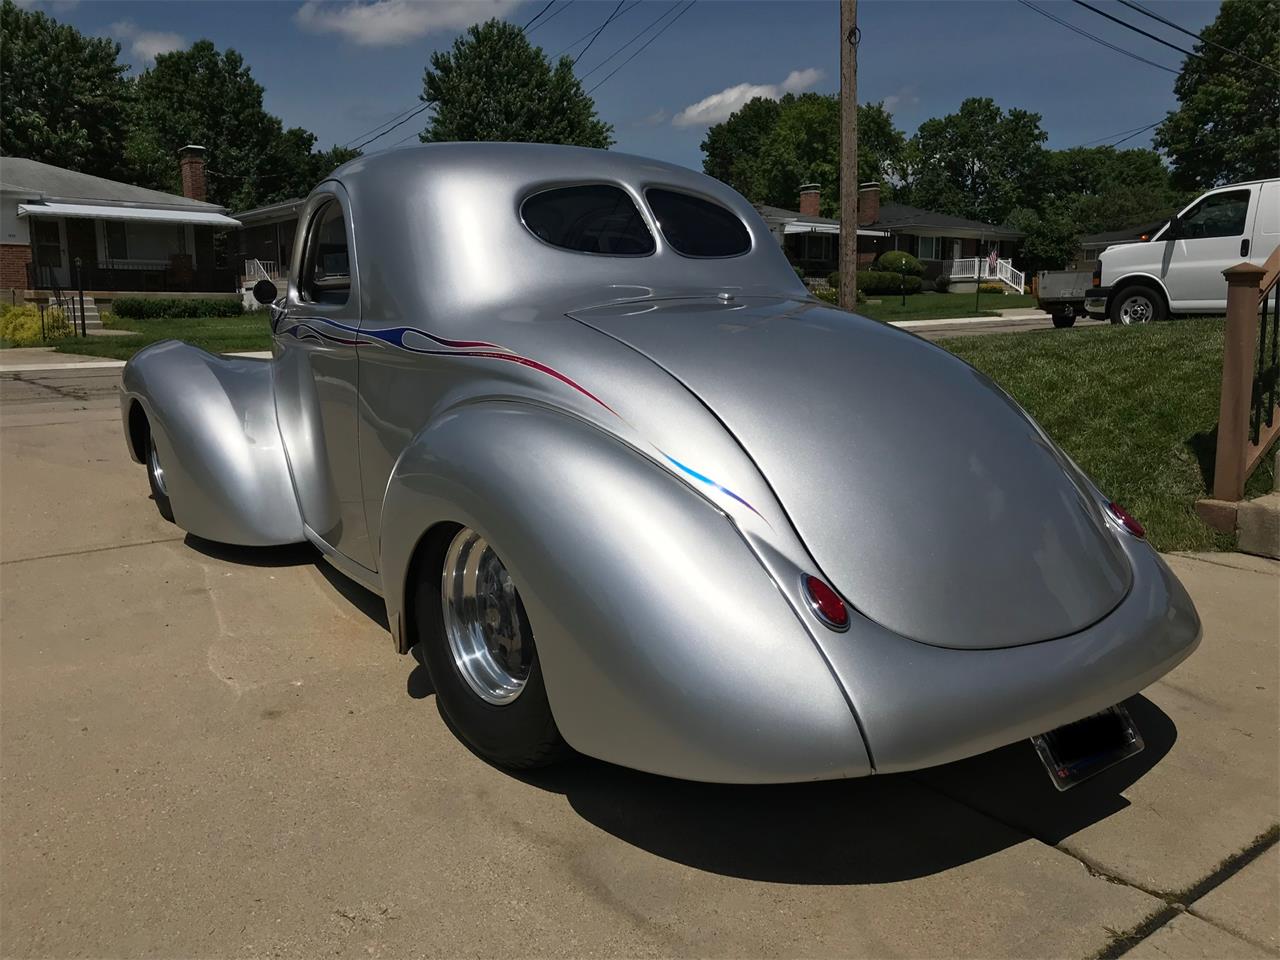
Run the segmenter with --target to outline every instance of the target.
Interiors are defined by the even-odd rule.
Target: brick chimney
[[[858,225],[869,225],[878,221],[880,210],[880,186],[878,182],[860,184],[858,194]]]
[[[189,144],[179,150],[182,186],[182,192],[185,197],[204,202],[207,198],[207,192],[205,166],[205,148],[199,145]]]
[[[804,184],[799,189],[799,211],[802,216],[811,217],[818,217],[820,208],[821,192],[819,184]]]

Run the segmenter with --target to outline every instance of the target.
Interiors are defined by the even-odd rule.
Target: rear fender
[[[179,341],[165,341],[142,350],[127,363],[122,376],[122,415],[131,456],[137,460],[146,450],[139,450],[136,405],[141,407],[160,457],[176,523],[186,531],[212,541],[257,547],[301,542],[305,539],[297,502],[279,434],[273,397],[271,361],[216,356]]]
[[[390,623],[406,645],[416,640],[406,609],[414,551],[426,531],[445,521],[477,529],[498,551],[519,589],[536,638],[552,712],[565,739],[578,751],[626,766],[682,778],[726,782],[775,782],[855,776],[872,772],[866,750],[848,702],[813,640],[737,530],[714,505],[653,462],[588,423],[534,404],[490,401],[456,407],[431,424],[404,452],[391,476],[385,499],[381,562]]]

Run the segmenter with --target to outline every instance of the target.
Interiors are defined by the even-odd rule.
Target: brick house
[[[882,203],[879,183],[869,183],[859,187],[858,267],[868,267],[883,251],[902,250],[920,259],[925,268],[925,278],[960,277],[968,270],[970,280],[975,272],[986,278],[985,258],[995,249],[998,260],[1011,262],[1017,247],[1026,234],[1010,227],[955,217],[897,203]],[[821,195],[819,185],[811,184],[800,187],[799,211],[756,205],[791,261],[807,273],[822,276],[837,269],[840,220],[818,217]]]
[[[87,294],[107,299],[119,292],[172,293],[233,293],[236,289],[235,271],[217,263],[214,235],[240,226],[222,207],[205,201],[204,148],[192,145],[182,149],[180,159],[184,196],[179,196],[80,173],[24,158],[0,158],[0,290],[17,292],[17,296],[34,299],[51,290],[74,288],[80,279]]]

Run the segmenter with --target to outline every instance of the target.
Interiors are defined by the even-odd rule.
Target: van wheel
[[[439,576],[423,575],[416,586],[414,609],[418,634],[440,708],[449,726],[477,753],[494,764],[511,768],[532,768],[552,763],[569,752],[554,722],[530,624],[518,591],[496,551],[479,533],[469,528],[454,526],[435,531],[427,553],[439,566],[429,562],[425,570],[439,570]]]
[[[1109,314],[1111,323],[1125,325],[1163,321],[1166,317],[1166,310],[1162,296],[1152,288],[1144,285],[1136,284],[1121,289],[1112,299]]]

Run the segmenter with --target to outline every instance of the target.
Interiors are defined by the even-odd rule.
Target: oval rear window
[[[640,256],[652,253],[655,248],[653,237],[630,196],[619,187],[603,184],[548,189],[528,197],[521,206],[521,218],[528,229],[546,243],[573,251],[616,256]]]
[[[687,194],[659,188],[649,188],[645,195],[664,238],[678,253],[691,257],[730,257],[740,255],[750,250],[751,240],[745,225],[734,213],[718,204]]]

